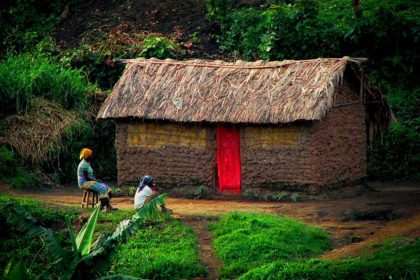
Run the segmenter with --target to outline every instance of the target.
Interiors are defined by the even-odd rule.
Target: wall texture
[[[116,138],[117,159],[118,171],[118,181],[119,185],[136,182],[145,174],[150,174],[156,178],[156,183],[167,186],[176,185],[192,185],[197,186],[201,184],[213,185],[216,162],[216,153],[215,130],[201,126],[175,124],[155,123],[127,122],[117,121]],[[145,139],[136,136],[144,135],[145,129],[148,130],[147,135]],[[167,139],[167,144],[164,144]]]
[[[312,178],[306,162],[308,155],[308,136],[307,134],[308,128],[305,124],[300,125],[279,127],[280,126],[266,126],[260,127],[267,131],[272,131],[264,138],[268,139],[273,138],[278,138],[275,145],[254,145],[254,138],[261,138],[261,133],[259,135],[255,125],[241,128],[241,140],[242,188],[250,188],[254,187],[265,188],[278,188],[293,185],[300,185],[309,183]],[[259,141],[260,143],[265,141]]]
[[[241,129],[242,188],[249,188],[255,187],[260,188],[296,190],[309,190],[313,192],[318,192],[325,188],[353,182],[366,177],[366,139],[364,106],[360,103],[356,103],[333,108],[323,120],[310,123],[302,124],[292,129],[300,128],[301,136],[294,144],[284,144],[265,147],[252,145],[249,144],[251,137],[247,136],[247,127]]]
[[[333,108],[323,120],[314,123],[309,131],[310,138],[308,144],[310,148],[310,153],[307,163],[310,166],[313,179],[319,185],[330,185],[355,181],[366,177],[367,173],[366,168],[366,140],[365,109],[361,103],[355,103],[349,105]]]

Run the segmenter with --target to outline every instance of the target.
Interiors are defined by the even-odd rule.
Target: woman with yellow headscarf
[[[94,191],[98,193],[101,204],[101,210],[106,207],[108,211],[109,210],[115,210],[118,208],[111,207],[110,200],[112,196],[111,189],[105,184],[99,181],[94,177],[93,170],[90,164],[90,160],[92,159],[92,154],[93,154],[92,150],[87,148],[83,148],[80,153],[80,158],[81,162],[79,163],[77,171],[79,188],[90,190]]]

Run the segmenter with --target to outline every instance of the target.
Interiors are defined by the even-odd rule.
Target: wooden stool
[[[93,209],[98,202],[99,202],[98,193],[94,191],[90,190],[84,190],[84,192],[81,207],[84,208],[89,208],[89,206],[90,204]],[[91,197],[91,202],[90,200]],[[92,197],[91,195],[92,193]]]

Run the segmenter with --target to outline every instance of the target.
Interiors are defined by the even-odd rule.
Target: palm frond
[[[69,216],[66,216],[66,222],[69,230],[71,242],[72,244],[72,248],[75,253],[77,251],[77,247],[75,233]]]
[[[13,228],[26,234],[31,238],[40,237],[46,242],[47,248],[52,255],[58,262],[68,257],[68,253],[60,244],[55,237],[52,231],[38,224],[36,220],[27,212],[25,208],[18,204],[11,202],[0,201],[0,210],[5,217],[7,223],[11,225]]]
[[[21,206],[15,203],[11,202],[0,201],[0,210],[5,217],[7,222],[15,229],[19,231],[24,232],[30,237],[34,237],[42,235],[46,229],[43,227],[37,224],[36,220]]]
[[[97,222],[99,214],[99,204],[98,204],[93,212],[90,217],[88,221],[81,229],[77,235],[76,240],[76,244],[77,250],[82,254],[80,255],[85,256],[89,254],[93,240],[93,236]]]

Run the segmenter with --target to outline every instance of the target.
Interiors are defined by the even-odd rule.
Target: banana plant
[[[142,208],[135,213],[130,220],[124,220],[119,223],[116,229],[111,235],[107,234],[102,234],[93,242],[94,231],[99,217],[99,205],[95,208],[88,221],[77,234],[74,231],[70,219],[66,219],[70,234],[70,238],[72,245],[71,249],[62,247],[55,237],[52,231],[37,224],[36,220],[21,206],[15,203],[0,201],[0,210],[6,218],[6,221],[17,230],[27,233],[30,237],[41,237],[47,245],[47,249],[52,255],[55,260],[53,266],[60,266],[61,275],[56,278],[61,279],[84,279],[104,276],[108,270],[112,263],[116,254],[118,245],[126,241],[142,224],[145,219],[152,217],[159,213],[158,206],[164,204],[164,200],[167,196],[165,193],[155,198]],[[134,279],[123,276],[114,275],[111,279]]]

